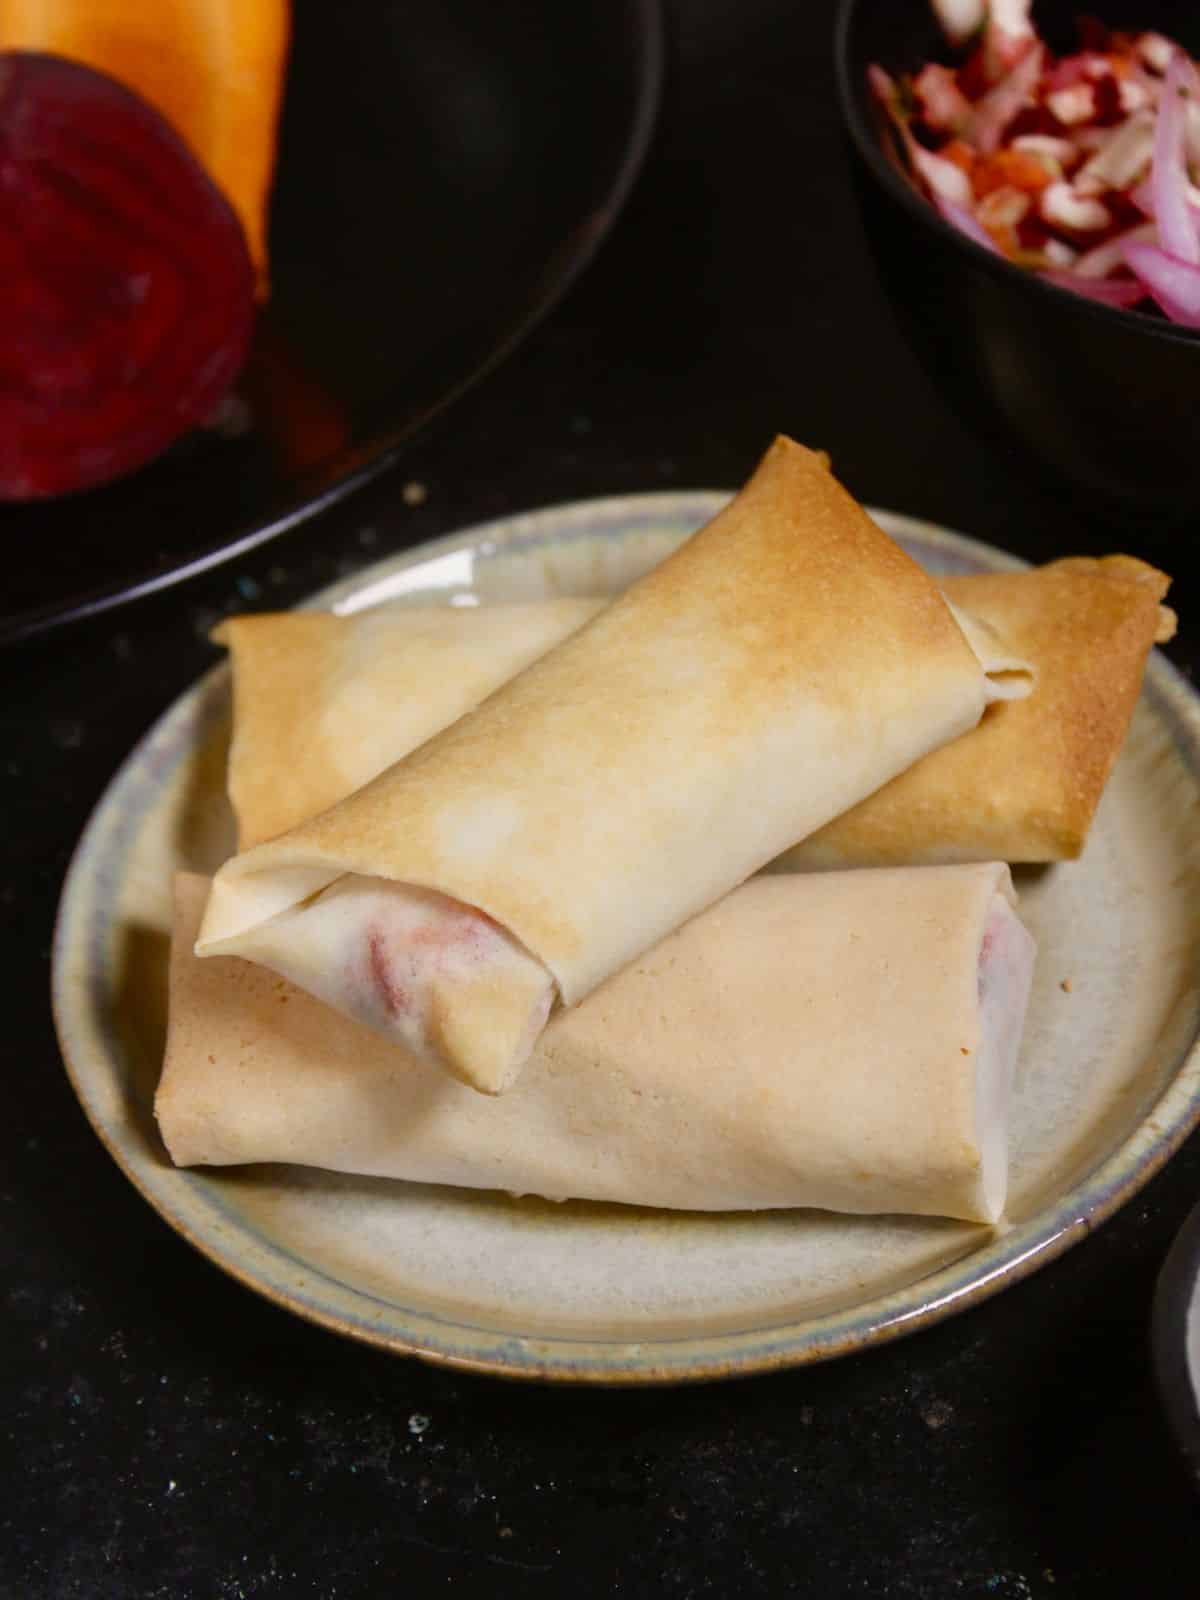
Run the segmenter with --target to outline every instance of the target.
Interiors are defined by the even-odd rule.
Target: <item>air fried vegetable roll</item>
[[[502,1098],[483,1097],[253,964],[232,957],[198,961],[191,950],[208,884],[202,878],[178,878],[166,1058],[156,1109],[163,1138],[178,1164],[284,1162],[425,1182],[708,1211],[809,1206],[854,1212],[915,1212],[994,1222],[1003,1210],[1007,1177],[1007,1109],[1033,964],[1034,944],[1013,910],[1008,869],[990,865],[757,877],[690,922],[548,1023],[519,1082]]]
[[[513,1080],[556,1002],[570,1005],[775,857],[935,749],[977,725],[989,700],[1029,686],[991,680],[932,580],[872,523],[814,453],[781,438],[731,505],[599,614],[459,720],[330,810],[227,862],[215,878],[196,952],[257,960],[480,1090],[499,1093]]]

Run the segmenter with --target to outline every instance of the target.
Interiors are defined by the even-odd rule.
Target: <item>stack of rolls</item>
[[[1076,857],[1133,712],[1149,647],[1170,632],[1165,576],[1129,557],[1060,562],[1038,570],[934,583],[837,484],[824,457],[780,438],[728,508],[617,598],[473,608],[390,606],[354,616],[301,613],[235,618],[219,631],[233,658],[235,722],[228,777],[241,848],[212,879],[177,882],[166,1057],[155,1109],[168,1151],[181,1165],[281,1161],[424,1182],[699,1210],[806,1207],[999,1219],[1007,1187],[1007,1110],[1035,959],[1006,863]]]

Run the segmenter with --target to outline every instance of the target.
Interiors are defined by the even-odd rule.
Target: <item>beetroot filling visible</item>
[[[389,1015],[402,1016],[410,1014],[412,1009],[411,995],[397,980],[389,962],[386,936],[378,927],[367,930],[368,968],[372,984]]]

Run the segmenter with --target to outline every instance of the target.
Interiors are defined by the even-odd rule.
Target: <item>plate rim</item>
[[[621,1386],[709,1381],[765,1373],[841,1356],[903,1336],[980,1303],[1058,1257],[1115,1213],[1154,1176],[1200,1123],[1200,1029],[1193,1033],[1170,1080],[1130,1133],[1074,1185],[1021,1223],[990,1230],[986,1267],[971,1273],[963,1264],[980,1253],[973,1248],[885,1294],[822,1315],[768,1327],[688,1337],[611,1339],[521,1336],[423,1315],[424,1332],[385,1329],[372,1320],[316,1305],[296,1291],[307,1275],[359,1300],[370,1300],[369,1292],[339,1283],[332,1274],[307,1266],[292,1288],[265,1282],[222,1250],[161,1194],[145,1163],[128,1156],[111,1136],[73,1055],[64,958],[68,932],[87,911],[87,886],[95,875],[91,855],[148,753],[177,734],[180,727],[212,713],[230,673],[226,663],[213,666],[169,705],[128,752],[98,799],[73,851],[56,912],[51,961],[52,1012],[66,1074],[88,1120],[119,1168],[171,1228],[226,1274],[278,1307],[362,1343],[458,1370],[499,1377]],[[296,608],[333,607],[388,574],[422,566],[439,556],[488,544],[498,551],[569,536],[572,525],[586,525],[599,538],[644,520],[661,526],[699,524],[731,497],[726,490],[666,490],[564,502],[479,523],[384,558],[310,595]],[[888,532],[1000,570],[1021,570],[1030,564],[1010,553],[916,517],[869,507],[869,512]],[[1153,650],[1144,679],[1177,730],[1186,733],[1194,749],[1189,763],[1200,782],[1200,696],[1161,651]],[[486,1336],[469,1349],[438,1344],[427,1335],[430,1324]],[[204,1185],[204,1170],[162,1167],[166,1186]],[[244,1233],[267,1253],[284,1254],[281,1245]]]
[[[647,157],[661,106],[666,54],[664,0],[626,0],[630,33],[637,38],[631,77],[633,105],[620,155],[571,250],[552,252],[555,270],[547,263],[534,281],[529,302],[506,323],[503,331],[470,370],[403,425],[375,429],[370,438],[346,448],[347,464],[339,475],[309,496],[297,485],[265,519],[249,519],[232,536],[177,563],[141,576],[99,585],[65,603],[36,604],[7,615],[0,610],[0,646],[19,645],[169,589],[239,559],[299,527],[312,522],[395,467],[419,433],[466,393],[493,374],[558,306],[596,256],[623,211]]]

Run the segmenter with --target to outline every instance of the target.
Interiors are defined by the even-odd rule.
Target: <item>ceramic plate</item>
[[[839,1216],[811,1211],[733,1215],[676,1214],[584,1203],[563,1205],[279,1167],[176,1171],[165,1156],[150,1111],[162,1054],[170,874],[179,867],[212,872],[232,847],[232,822],[222,790],[229,715],[228,672],[218,667],[161,718],[114,778],[82,837],[63,892],[52,975],[62,1053],[82,1105],[117,1162],[170,1224],[234,1277],[302,1316],[379,1346],[489,1373],[599,1382],[679,1381],[760,1371],[825,1358],[916,1329],[995,1292],[1068,1248],[1138,1189],[1200,1120],[1200,830],[1200,704],[1178,674],[1156,653],[1130,733],[1081,862],[1017,873],[1024,915],[1040,942],[1039,964],[1013,1106],[1010,1220],[994,1229],[937,1219]],[[313,599],[348,611],[389,599],[466,604],[614,590],[647,569],[726,500],[720,494],[651,494],[554,508],[480,527],[390,560]],[[1021,563],[986,547],[896,515],[877,513],[881,524],[936,572],[1013,568]]]
[[[271,216],[271,299],[261,313],[250,358],[221,426],[194,431],[159,459],[129,477],[81,495],[0,508],[0,534],[22,554],[0,591],[0,643],[21,639],[188,578],[281,535],[384,468],[428,420],[494,367],[548,312],[588,262],[618,216],[647,149],[658,101],[662,54],[660,0],[403,0],[292,0],[292,39]]]

